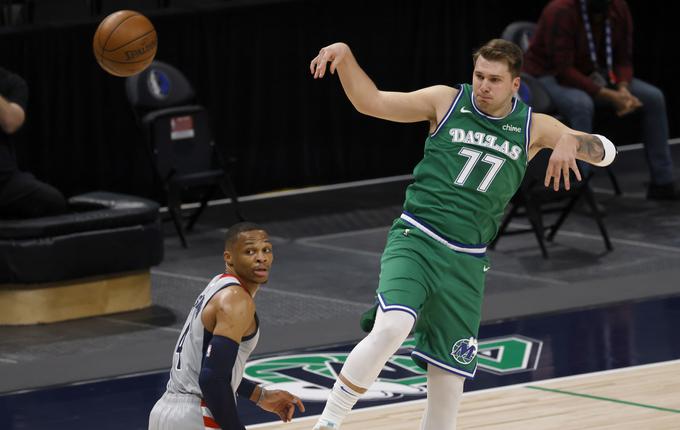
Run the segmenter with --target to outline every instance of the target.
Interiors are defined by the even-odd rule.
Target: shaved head
[[[240,233],[245,232],[256,230],[260,230],[265,231],[262,227],[254,223],[250,222],[241,222],[231,226],[228,230],[225,236],[225,250],[230,250],[233,246],[237,239]]]

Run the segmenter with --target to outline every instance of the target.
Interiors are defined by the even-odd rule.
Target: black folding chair
[[[533,232],[536,238],[544,258],[549,258],[545,242],[553,240],[556,234],[576,205],[583,198],[589,209],[589,213],[597,224],[607,250],[613,250],[603,219],[602,214],[597,206],[593,192],[589,186],[589,182],[592,176],[592,172],[579,183],[572,173],[570,190],[565,190],[562,181],[559,191],[544,187],[544,178],[551,151],[542,150],[530,161],[526,174],[520,187],[511,200],[508,210],[504,217],[497,236],[489,246],[490,250],[495,248],[501,236]],[[511,221],[520,216],[525,216],[531,225],[527,228],[516,228],[508,230]],[[544,222],[544,214],[557,213],[557,219],[547,227]]]
[[[199,207],[189,215],[186,230],[190,231],[205,208],[209,200],[220,186],[226,196],[230,196],[236,220],[243,220],[238,204],[238,198],[224,162],[216,149],[210,124],[208,113],[203,106],[195,104],[195,93],[191,84],[179,70],[168,64],[155,60],[144,72],[126,79],[126,91],[128,99],[147,142],[158,178],[162,184],[168,209],[174,223],[183,247],[187,247],[181,211],[184,193],[189,189],[198,189],[201,193]]]

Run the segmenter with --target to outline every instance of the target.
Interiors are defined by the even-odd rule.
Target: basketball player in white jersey
[[[259,324],[255,309],[254,298],[261,284],[267,283],[273,259],[272,246],[265,231],[257,225],[245,222],[236,224],[229,229],[226,235],[224,257],[226,265],[225,273],[215,276],[196,300],[187,318],[176,346],[166,391],[151,411],[148,430],[203,430],[207,429],[246,430],[236,413],[236,395],[248,399],[263,409],[277,414],[283,422],[291,421],[296,406],[304,412],[302,401],[286,391],[266,389],[242,378],[245,365],[259,338]]]

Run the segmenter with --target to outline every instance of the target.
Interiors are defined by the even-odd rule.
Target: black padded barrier
[[[0,283],[26,284],[52,282],[147,269],[163,260],[163,237],[157,203],[143,198],[106,192],[92,192],[71,197],[68,202],[72,212],[64,215],[23,220],[0,220]]]

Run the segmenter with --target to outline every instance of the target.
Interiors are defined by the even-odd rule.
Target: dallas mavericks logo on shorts
[[[451,352],[451,356],[458,362],[462,364],[468,364],[473,361],[477,354],[478,348],[478,344],[476,339],[472,337],[468,339],[461,339],[455,342],[452,348]]]

